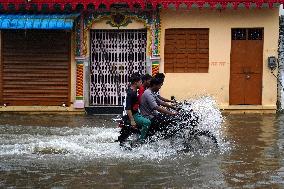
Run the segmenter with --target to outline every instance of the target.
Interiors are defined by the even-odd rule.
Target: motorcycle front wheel
[[[184,147],[183,152],[198,152],[204,154],[206,154],[216,150],[217,148],[218,150],[218,142],[216,137],[209,131],[205,131],[197,129],[193,129],[195,130],[190,131],[185,138],[183,145]]]

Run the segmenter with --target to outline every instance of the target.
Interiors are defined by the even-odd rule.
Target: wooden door
[[[230,84],[229,101],[230,105],[261,105],[262,99],[262,80],[263,58],[263,28],[239,28],[237,29],[232,29],[231,55],[230,80]]]
[[[63,104],[70,105],[70,57],[71,45],[70,47],[71,37],[70,32],[62,31],[27,30],[7,30],[1,32],[2,42],[0,69],[0,103],[1,105],[5,104],[13,106],[52,106],[54,105],[59,106]]]

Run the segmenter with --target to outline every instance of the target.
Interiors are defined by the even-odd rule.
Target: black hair
[[[159,78],[153,77],[150,82],[150,85],[151,87],[155,85],[159,85],[163,83],[163,81]]]
[[[136,72],[137,73],[133,73],[129,79],[129,82],[132,84],[141,80],[140,74]]]
[[[165,76],[163,73],[157,73],[154,77],[160,80],[162,81],[160,82],[164,82]]]
[[[143,75],[141,78],[143,83],[144,82],[148,80],[153,78],[152,77],[152,76],[148,74]]]
[[[164,79],[165,77],[164,73],[158,73],[153,77]]]

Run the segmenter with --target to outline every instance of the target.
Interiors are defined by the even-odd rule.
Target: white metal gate
[[[146,57],[147,35],[147,30],[141,29],[143,30],[91,30],[91,42],[90,49],[91,55],[90,98],[90,105],[97,106],[122,106],[129,77],[132,73],[137,72],[145,75],[146,69]]]

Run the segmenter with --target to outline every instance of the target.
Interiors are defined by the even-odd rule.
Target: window
[[[188,29],[166,29],[165,34],[165,72],[168,73],[208,73],[209,61],[209,29],[196,29],[190,28]]]
[[[232,31],[232,40],[263,40],[263,28],[233,28]]]

